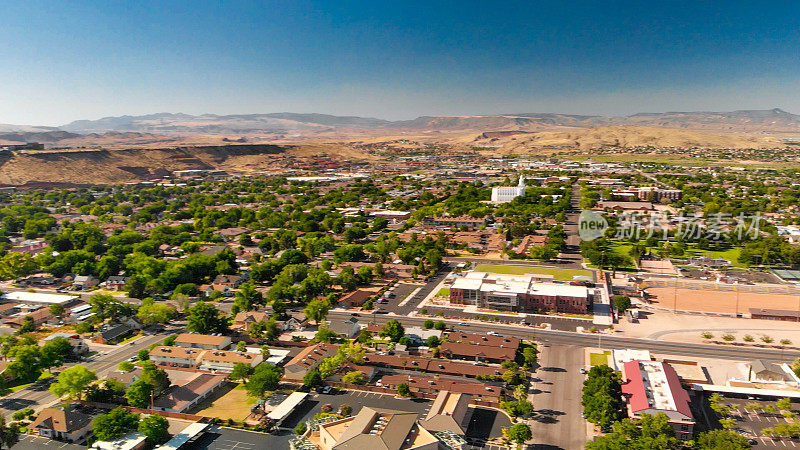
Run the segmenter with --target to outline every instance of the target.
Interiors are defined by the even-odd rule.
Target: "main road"
[[[505,336],[509,336],[551,344],[608,349],[632,349],[649,350],[656,353],[694,357],[736,360],[748,360],[759,359],[771,361],[782,361],[793,360],[800,357],[800,351],[793,349],[772,349],[718,344],[720,345],[688,343],[610,335],[602,333],[582,333],[569,331],[549,330],[503,324],[472,322],[460,325],[461,322],[433,317],[411,317],[386,314],[360,314],[362,321],[369,321],[381,325],[392,319],[397,319],[405,326],[421,326],[427,319],[443,320],[458,331],[481,333],[493,331]],[[328,318],[350,318],[352,313],[344,311],[330,310]]]
[[[114,371],[119,363],[135,355],[139,350],[148,348],[152,344],[163,340],[168,334],[158,334],[154,335],[146,335],[133,341],[113,347],[106,353],[89,362],[69,363],[63,367],[70,367],[78,364],[83,365],[89,369],[95,371],[99,379]],[[17,410],[29,407],[38,410],[58,400],[48,389],[49,385],[55,381],[55,377],[35,383],[30,386],[0,398],[0,414],[7,416]]]

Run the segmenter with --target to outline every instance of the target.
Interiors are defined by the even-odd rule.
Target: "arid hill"
[[[42,184],[110,184],[159,179],[175,170],[202,169],[224,170],[233,173],[254,173],[279,170],[286,167],[286,160],[298,161],[326,156],[355,160],[373,159],[371,155],[344,146],[328,145],[253,145],[206,146],[151,149],[98,150],[57,150],[9,152],[0,152],[0,184],[11,185]]]
[[[508,133],[498,134],[484,133],[475,138],[474,145],[490,147],[492,152],[508,154],[540,153],[557,149],[591,150],[606,147],[642,147],[646,146],[661,147],[735,148],[770,148],[783,146],[783,142],[774,138],[722,135],[688,130],[645,127],[619,126],[621,127],[600,127],[588,129],[578,129],[569,131],[522,133]]]

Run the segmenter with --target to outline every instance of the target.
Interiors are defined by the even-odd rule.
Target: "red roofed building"
[[[667,362],[643,361],[631,361],[624,363],[622,373],[623,377],[622,391],[627,400],[629,418],[639,418],[643,414],[655,414],[664,413],[672,426],[678,439],[685,440],[691,439],[695,422],[690,407],[690,401],[688,393],[681,385],[676,371]]]

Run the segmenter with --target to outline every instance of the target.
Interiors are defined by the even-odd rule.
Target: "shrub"
[[[748,334],[743,337],[743,340],[746,342],[754,342],[754,340],[755,340],[753,336]]]
[[[294,433],[299,436],[304,434],[305,433],[307,429],[306,424],[305,422],[300,422],[294,429]]]
[[[713,339],[714,335],[711,333],[707,331],[702,333],[701,332],[701,337],[708,340]]]
[[[723,340],[727,342],[731,342],[735,340],[735,337],[731,334],[724,334],[722,337]]]

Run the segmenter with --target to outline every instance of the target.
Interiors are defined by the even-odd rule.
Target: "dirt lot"
[[[216,417],[224,420],[229,418],[238,421],[244,420],[250,414],[250,407],[255,404],[255,400],[249,397],[246,390],[241,386],[230,383],[227,387],[221,391],[222,395],[217,398],[212,397],[200,404],[197,414],[202,416],[211,417]]]
[[[744,292],[738,292],[738,311],[737,307],[737,291],[723,291],[692,289],[652,288],[646,289],[655,306],[680,310],[728,313],[732,314],[737,312],[741,314],[749,313],[749,308],[761,308],[797,310],[800,300],[800,296],[790,295]]]

